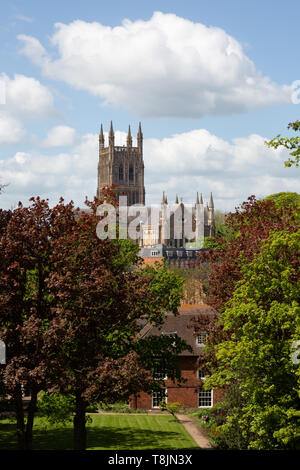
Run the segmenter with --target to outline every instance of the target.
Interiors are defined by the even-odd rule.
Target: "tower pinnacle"
[[[99,148],[102,149],[103,149],[105,145],[105,141],[104,136],[102,122],[101,124],[99,136]]]
[[[129,125],[127,137],[127,147],[132,147],[132,137],[131,132],[130,125]]]
[[[114,145],[114,134],[112,121],[111,120],[109,135],[109,144],[112,148]]]

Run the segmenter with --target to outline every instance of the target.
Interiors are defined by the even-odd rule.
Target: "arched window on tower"
[[[129,181],[133,181],[134,179],[134,172],[133,167],[134,166],[130,165],[129,170]]]
[[[123,181],[123,166],[122,163],[119,167],[119,181]]]

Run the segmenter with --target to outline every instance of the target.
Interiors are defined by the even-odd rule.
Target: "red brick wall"
[[[167,402],[180,402],[181,404],[191,408],[198,408],[198,387],[201,382],[197,377],[197,357],[179,357],[179,365],[181,372],[183,378],[187,379],[186,383],[181,383],[180,387],[170,380],[166,380],[167,395]],[[140,392],[136,397],[131,396],[130,404],[131,408],[146,409],[151,409],[152,405],[152,396],[144,392]],[[213,394],[213,404],[220,399],[220,393],[217,389]]]

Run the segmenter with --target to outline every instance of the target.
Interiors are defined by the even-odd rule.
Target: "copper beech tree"
[[[180,278],[167,270],[164,266],[142,267],[137,244],[127,240],[98,239],[96,229],[99,219],[95,213],[99,200],[87,204],[89,209],[84,211],[75,210],[72,203],[64,205],[63,201],[51,209],[47,202],[36,198],[27,209],[21,205],[12,213],[1,235],[0,281],[1,295],[0,335],[7,344],[8,358],[4,373],[5,384],[16,405],[19,448],[31,448],[33,423],[38,392],[42,390],[55,391],[75,397],[76,406],[74,420],[74,449],[86,449],[86,407],[91,400],[126,397],[141,390],[149,390],[158,384],[151,377],[151,356],[168,357],[169,376],[180,379],[180,375],[176,367],[176,356],[186,345],[178,338],[163,338],[155,342],[139,339],[138,332],[147,320],[158,325],[162,323],[166,309],[176,314],[180,302],[182,283]],[[21,384],[29,390],[31,398],[25,427],[22,406]],[[105,200],[114,203],[112,192],[107,191],[104,195]]]
[[[51,307],[53,302],[47,286],[47,279],[53,266],[51,245],[56,239],[66,235],[74,223],[75,217],[72,205],[64,205],[60,203],[54,208],[50,210],[48,202],[38,199],[32,199],[30,207],[23,207],[21,202],[14,211],[0,211],[0,304],[1,308],[0,323],[0,337],[6,343],[7,357],[6,366],[1,371],[6,390],[15,404],[17,419],[17,434],[20,449],[31,448],[33,419],[38,392],[48,384],[50,362],[48,358],[48,350],[45,342],[52,319]],[[26,427],[24,417],[22,402],[22,392],[24,388],[30,391],[31,399],[29,405]]]

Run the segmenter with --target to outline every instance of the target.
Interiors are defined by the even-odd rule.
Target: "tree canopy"
[[[219,311],[212,319],[196,319],[195,328],[208,334],[206,344],[200,362],[208,372],[203,386],[208,389],[213,388],[222,389],[222,400],[216,404],[211,413],[207,412],[212,439],[221,448],[258,449],[298,449],[300,445],[299,427],[299,367],[292,360],[293,347],[300,338],[299,283],[299,195],[295,193],[278,193],[261,200],[251,197],[226,218],[226,222],[232,229],[232,237],[218,239],[219,249],[203,253],[201,257],[210,264],[208,283],[209,302]]]
[[[231,391],[235,389],[234,400],[230,402],[230,393],[225,394],[223,406],[227,413],[226,417],[216,429],[221,446],[257,449],[300,449],[300,367],[291,361],[292,343],[300,338],[300,230],[293,233],[284,231],[273,231],[267,239],[263,241],[261,250],[251,262],[245,264],[242,269],[243,279],[238,282],[232,298],[219,319],[223,329],[227,334],[227,338],[214,346],[217,366],[213,368],[212,374],[205,383],[205,387],[222,388]]]
[[[1,307],[0,334],[7,347],[7,363],[3,371],[6,388],[16,405],[17,417],[17,430],[20,448],[31,449],[33,424],[38,393],[43,390],[62,393],[75,399],[74,436],[74,449],[85,449],[85,431],[86,409],[90,401],[119,398],[141,390],[148,390],[160,384],[151,376],[151,362],[154,356],[167,356],[170,377],[181,378],[175,360],[177,353],[185,348],[185,344],[178,338],[158,338],[154,341],[138,339],[138,333],[143,324],[148,321],[156,325],[162,324],[166,310],[177,313],[182,293],[182,280],[163,265],[142,267],[142,260],[137,256],[138,246],[129,240],[98,239],[96,229],[99,219],[95,211],[101,199],[88,204],[88,210],[82,211],[74,208],[73,203],[65,204],[63,200],[51,209],[48,202],[39,198],[32,198],[30,207],[23,207],[22,203],[13,212],[0,211],[0,303]],[[31,397],[25,426],[22,402],[22,387],[28,388]],[[102,200],[114,202],[113,193],[106,191]]]

